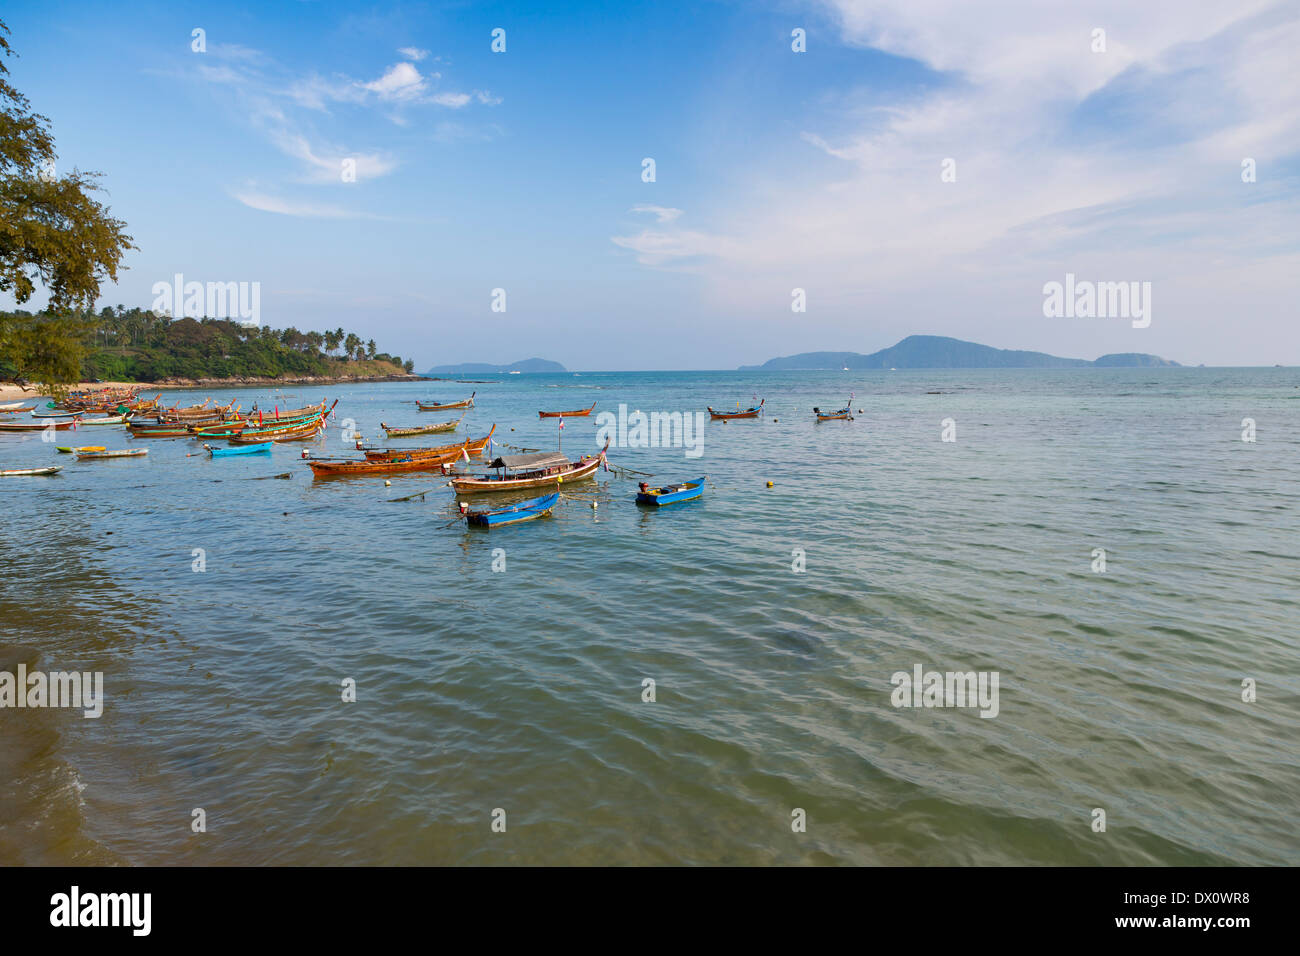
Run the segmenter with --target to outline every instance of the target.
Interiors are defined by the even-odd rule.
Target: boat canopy
[[[570,464],[568,458],[564,453],[552,452],[554,453],[539,453],[505,456],[500,457],[491,462],[490,468],[501,468],[513,470],[528,469],[535,469],[559,466]]]

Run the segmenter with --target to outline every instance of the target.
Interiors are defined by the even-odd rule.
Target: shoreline
[[[312,376],[267,378],[261,377],[205,378],[194,379],[174,378],[151,382],[125,382],[121,381],[79,382],[68,386],[72,391],[99,388],[138,388],[141,396],[151,392],[206,388],[230,388],[254,386],[321,386],[397,382],[436,381],[425,376],[404,374],[381,376]],[[34,400],[46,397],[39,387],[29,387],[25,390],[15,383],[0,383],[0,401]]]

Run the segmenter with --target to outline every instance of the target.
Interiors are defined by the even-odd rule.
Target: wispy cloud
[[[291,200],[254,191],[231,191],[232,197],[249,208],[265,212],[296,217],[326,219],[380,219],[385,218],[371,213],[352,210],[335,205]]]
[[[398,128],[410,126],[412,112],[420,108],[443,108],[461,111],[472,104],[495,105],[501,100],[487,91],[461,92],[439,88],[443,76],[437,72],[422,73],[413,61],[427,60],[430,52],[411,46],[398,51],[405,59],[386,67],[372,80],[358,80],[342,73],[293,75],[260,51],[232,45],[213,47],[214,56],[198,58],[190,74],[238,98],[241,111],[275,148],[302,164],[297,182],[325,185],[371,180],[392,174],[401,164],[393,152],[326,142],[314,128],[323,121],[311,117],[317,113],[329,117],[335,107],[374,108]],[[337,206],[291,202],[264,193],[242,190],[235,197],[251,207],[284,214],[317,217],[342,217],[355,215]],[[351,175],[344,178],[345,162]]]
[[[632,207],[629,211],[635,213],[646,213],[654,215],[658,223],[664,223],[673,221],[682,215],[682,210],[674,208],[650,204],[639,204]]]
[[[714,297],[733,308],[754,308],[798,286],[818,285],[823,313],[832,297],[843,320],[880,307],[916,312],[919,295],[936,314],[968,316],[971,305],[1017,320],[1037,314],[1041,283],[1068,265],[1095,268],[1103,275],[1195,280],[1209,270],[1248,270],[1257,282],[1262,258],[1277,257],[1268,286],[1281,302],[1296,283],[1287,273],[1296,257],[1295,242],[1278,244],[1278,220],[1300,215],[1300,197],[1281,183],[1247,188],[1238,179],[1243,156],[1277,164],[1300,144],[1300,85],[1292,81],[1294,52],[1300,45],[1300,14],[1295,6],[1252,0],[1226,5],[1208,0],[1101,0],[1090,5],[1087,17],[1063,16],[1060,7],[1028,0],[969,5],[923,0],[837,0],[825,4],[845,46],[877,49],[916,61],[948,79],[921,95],[898,96],[866,121],[847,101],[838,117],[810,122],[801,137],[807,147],[841,162],[830,167],[806,162],[807,175],[775,184],[754,173],[737,202],[713,210],[707,226],[687,229],[673,217],[635,235],[610,237],[648,266],[695,269],[711,279]],[[1106,29],[1106,52],[1093,52],[1093,28]],[[955,182],[942,179],[945,159],[954,160]]]

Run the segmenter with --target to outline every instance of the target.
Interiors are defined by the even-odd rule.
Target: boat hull
[[[359,460],[353,459],[334,461],[308,461],[309,465],[315,477],[333,477],[361,475],[389,474],[418,471],[441,470],[443,465],[454,461],[460,457],[460,449],[441,455],[389,460]]]
[[[714,410],[711,406],[707,407],[712,420],[752,419],[757,417],[762,413],[765,400],[763,398],[758,406],[754,406],[746,410],[734,412],[719,412]]]
[[[47,466],[45,467],[30,469],[8,469],[0,470],[0,477],[46,476],[55,474],[62,470],[62,466]]]
[[[450,485],[458,495],[468,495],[526,490],[538,488],[549,488],[591,479],[604,460],[605,450],[598,454],[582,460],[559,472],[545,475],[527,475],[515,478],[505,478],[464,476],[452,479]]]
[[[325,428],[323,419],[302,427],[271,431],[263,430],[252,432],[246,431],[238,435],[228,436],[227,441],[232,445],[250,445],[259,444],[269,441],[276,442],[309,440],[317,436]]]
[[[539,411],[539,418],[580,417],[585,417],[591,415],[597,403],[593,402],[593,404],[590,408],[570,411],[559,411],[555,412]]]
[[[77,456],[78,461],[85,460],[116,459],[142,457],[148,454],[148,449],[129,449],[125,450],[114,450],[79,452]]]
[[[462,419],[428,426],[400,427],[391,427],[381,422],[381,427],[388,437],[408,437],[426,434],[454,431],[463,419],[462,415]]]
[[[417,407],[421,412],[430,411],[438,411],[474,407],[475,391],[471,397],[463,401],[446,403],[432,403],[416,401]]]
[[[274,443],[270,440],[256,444],[236,446],[223,448],[207,447],[210,457],[214,458],[241,455],[270,453]]]
[[[636,497],[636,503],[640,505],[655,506],[662,506],[699,498],[703,493],[706,476],[679,483],[686,487],[670,486],[663,488],[651,488],[638,493]]]
[[[43,431],[47,428],[52,428],[56,430],[67,430],[76,427],[80,420],[61,420],[42,423],[18,423],[0,422],[0,432],[38,432]]]
[[[458,452],[462,448],[470,455],[479,454],[486,448],[495,430],[495,424],[487,435],[479,439],[467,440],[466,442],[434,447],[406,449],[363,449],[366,459],[380,461],[391,460],[409,457],[416,458]]]
[[[467,512],[466,517],[467,523],[471,526],[487,528],[498,527],[530,520],[549,515],[560,499],[560,494],[556,492],[548,495],[522,502],[507,508]]]

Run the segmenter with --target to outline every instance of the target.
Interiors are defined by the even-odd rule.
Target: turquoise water
[[[0,710],[0,863],[265,864],[477,863],[1300,864],[1300,658],[1296,630],[1300,567],[1300,371],[1286,368],[790,373],[609,373],[509,376],[495,384],[429,383],[188,393],[292,405],[339,397],[337,418],[314,452],[348,454],[339,423],[352,418],[372,440],[379,425],[454,418],[415,412],[411,399],[479,396],[461,431],[544,451],[555,447],[556,423],[538,421],[537,409],[692,411],[766,398],[766,419],[706,425],[701,458],[673,448],[611,448],[609,462],[671,481],[709,475],[704,498],[655,512],[634,506],[637,477],[600,473],[545,519],[489,531],[466,530],[436,474],[313,481],[294,443],[265,455],[209,460],[188,440],[138,442],[107,428],[58,444],[148,445],[148,459],[75,463],[35,436],[0,435],[0,469],[60,461],[55,479],[0,479],[0,668],[103,671],[107,701],[98,721],[63,710]],[[923,669],[999,673],[999,710],[894,708],[890,676]],[[596,450],[596,418],[566,420],[562,447],[575,455]],[[814,424],[811,406],[839,407],[853,390],[856,421]],[[191,832],[192,809],[206,810],[207,833]],[[341,702],[344,677],[357,681],[357,703]],[[1242,442],[1242,419],[1255,419],[1257,442]],[[806,811],[807,832],[791,832],[794,809]],[[1256,680],[1258,700],[1242,702],[1244,678]],[[1106,811],[1106,832],[1092,831],[1094,808]],[[492,832],[495,809],[506,811],[506,832]],[[1106,571],[1093,572],[1095,548],[1106,549]],[[955,422],[956,441],[940,440],[945,418]],[[655,702],[642,702],[644,679],[655,680]],[[428,488],[425,500],[389,501]]]

